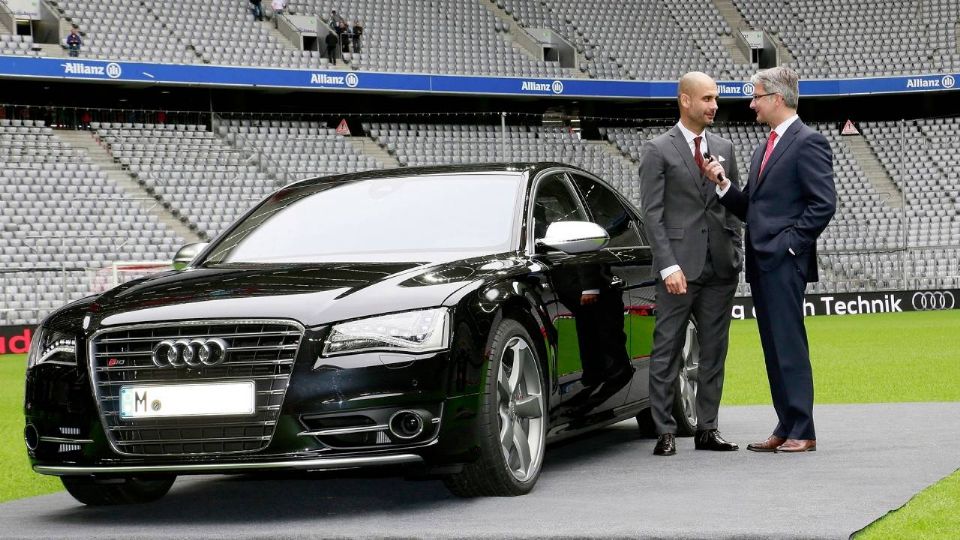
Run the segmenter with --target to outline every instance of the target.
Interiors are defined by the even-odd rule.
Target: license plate
[[[255,411],[255,387],[252,381],[243,382],[138,386],[122,386],[120,392],[120,416],[125,419],[138,418],[237,415],[252,415]]]

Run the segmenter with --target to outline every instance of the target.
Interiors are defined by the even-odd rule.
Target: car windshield
[[[519,174],[495,173],[472,173],[468,174],[443,174],[325,183],[289,188],[279,191],[238,224],[211,252],[204,264],[243,263],[291,263],[389,261],[427,261],[462,258],[513,249],[519,202],[523,177]]]

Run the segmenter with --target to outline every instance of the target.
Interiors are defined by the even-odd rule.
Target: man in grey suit
[[[677,421],[674,417],[682,350],[691,314],[697,325],[700,353],[698,374],[689,376],[699,382],[696,397],[696,425],[689,425],[686,419],[678,431],[685,435],[694,430],[696,449],[728,451],[737,450],[739,446],[723,439],[717,429],[717,418],[722,389],[732,304],[743,260],[740,221],[718,202],[712,183],[703,174],[704,164],[714,159],[722,165],[725,176],[735,183],[739,179],[733,144],[728,140],[705,131],[712,123],[717,110],[717,85],[707,74],[692,71],[681,78],[678,87],[680,120],[676,126],[645,144],[640,169],[642,206],[647,234],[652,247],[656,283],[657,314],[649,375],[651,410],[658,437],[654,455],[673,455],[676,451]]]

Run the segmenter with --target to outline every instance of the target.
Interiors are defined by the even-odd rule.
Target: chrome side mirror
[[[598,251],[606,246],[609,241],[609,236],[604,228],[592,222],[576,221],[567,221],[563,222],[555,222],[549,225],[544,238],[537,240],[537,244],[544,245],[568,254],[574,254]]]
[[[182,246],[176,253],[173,260],[173,268],[178,271],[186,268],[210,243],[192,243]]]

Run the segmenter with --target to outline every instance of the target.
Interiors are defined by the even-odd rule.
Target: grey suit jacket
[[[646,232],[653,251],[654,275],[658,278],[660,271],[673,265],[679,265],[688,281],[696,280],[702,273],[709,243],[713,266],[718,278],[735,278],[743,266],[742,223],[717,200],[714,186],[699,170],[684,136],[678,127],[674,126],[667,132],[647,142],[644,146],[640,167],[641,199]],[[739,185],[739,175],[733,145],[730,141],[707,131],[706,136],[707,147],[711,155],[724,157],[722,164],[726,178]]]

